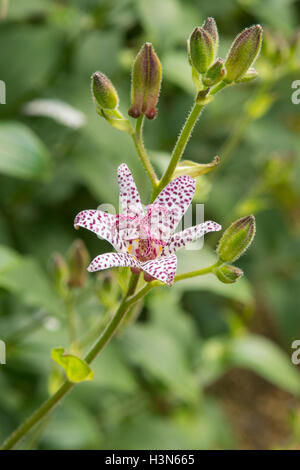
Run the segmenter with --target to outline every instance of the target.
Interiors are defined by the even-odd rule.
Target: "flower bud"
[[[220,281],[224,283],[229,284],[236,282],[239,278],[243,276],[243,271],[237,267],[236,267],[232,265],[225,264],[214,269],[213,272]]]
[[[118,105],[119,100],[117,92],[110,80],[101,72],[95,72],[92,76],[92,92],[95,99],[101,108],[106,109],[115,109]]]
[[[215,53],[214,44],[212,37],[205,29],[201,27],[197,27],[192,33],[190,37],[188,45],[189,49],[189,54],[192,65],[200,74],[205,73],[213,62]]]
[[[193,161],[185,160],[181,161],[176,167],[172,179],[178,178],[180,176],[188,175],[192,177],[192,178],[196,178],[209,172],[215,168],[220,163],[220,159],[217,155],[210,163],[202,164],[197,163]]]
[[[203,79],[203,84],[208,87],[215,85],[224,79],[226,74],[226,71],[223,60],[219,58],[208,70],[205,75]]]
[[[53,253],[53,254],[50,261],[50,266],[56,288],[61,295],[65,294],[67,290],[67,284],[69,277],[69,270],[66,262],[62,255],[59,253]]]
[[[240,79],[236,80],[236,83],[245,83],[253,80],[257,78],[258,74],[257,70],[251,67],[250,67],[244,76]]]
[[[145,43],[139,52],[134,63],[132,73],[131,100],[131,106],[127,114],[137,119],[143,112],[149,120],[155,118],[157,112],[156,107],[158,100],[160,90],[162,75],[161,63],[153,48],[151,43]]]
[[[239,34],[234,41],[228,54],[225,65],[227,73],[226,78],[226,82],[230,83],[238,80],[242,78],[256,59],[260,51],[262,40],[263,31],[261,25],[255,25],[246,29]]]
[[[82,240],[78,239],[72,245],[69,251],[68,255],[69,267],[70,273],[68,283],[69,287],[82,287],[85,281],[87,273],[87,267],[90,261],[90,257],[85,245]]]
[[[209,33],[212,38],[214,46],[214,50],[216,54],[217,52],[219,43],[219,39],[217,26],[215,21],[214,18],[210,17],[208,17],[202,26],[204,30],[205,30]]]
[[[255,219],[253,215],[252,215],[239,219],[232,223],[225,231],[222,236],[220,240],[217,248],[217,252],[221,260],[225,262],[233,262],[241,256],[246,250],[250,245],[254,237],[255,233]]]
[[[199,91],[196,98],[196,103],[202,106],[204,106],[211,102],[213,100],[213,96],[209,94],[210,89],[208,88]]]

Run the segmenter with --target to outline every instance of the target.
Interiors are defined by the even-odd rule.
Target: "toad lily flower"
[[[173,283],[176,271],[177,263],[175,252],[190,242],[197,240],[206,233],[220,230],[221,226],[214,222],[209,221],[173,234],[178,224],[191,202],[195,191],[195,180],[189,176],[181,176],[171,181],[156,198],[154,202],[143,209],[138,191],[130,171],[126,164],[122,164],[118,169],[118,179],[120,190],[120,200],[123,214],[114,215],[98,210],[86,210],[79,213],[76,217],[74,223],[75,228],[84,227],[110,242],[117,252],[104,254],[97,256],[88,267],[88,271],[92,272],[114,267],[130,267],[134,274],[144,270],[145,281],[156,279],[169,285]]]

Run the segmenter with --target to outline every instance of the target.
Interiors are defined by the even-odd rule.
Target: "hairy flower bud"
[[[239,34],[234,41],[229,52],[225,63],[226,71],[227,71],[226,80],[229,83],[239,80],[243,77],[254,62],[260,51],[262,40],[263,31],[261,25],[255,25],[246,29]]]
[[[59,253],[53,253],[50,262],[50,266],[52,273],[55,285],[58,291],[62,295],[66,294],[67,289],[67,284],[69,277],[69,270],[66,262],[63,256]]]
[[[225,262],[233,262],[241,256],[246,250],[250,245],[254,237],[255,233],[255,219],[253,215],[252,215],[239,219],[232,223],[225,231],[222,236],[220,240],[217,248],[217,252],[221,260]]]
[[[219,42],[219,38],[217,26],[215,21],[214,18],[210,17],[208,17],[202,26],[204,30],[205,30],[209,33],[212,38],[214,46],[215,53],[217,53]]]
[[[212,36],[207,32],[207,30],[201,27],[197,27],[192,33],[189,39],[188,45],[190,62],[195,69],[201,74],[206,72],[214,60],[215,52],[214,44]]]
[[[158,57],[155,52],[151,43],[145,43],[137,55],[133,66],[132,75],[131,98],[131,106],[128,112],[129,115],[137,119],[141,114],[145,114],[148,119],[154,119],[157,113],[156,106],[158,101],[162,76],[161,64]]]
[[[224,264],[226,265],[219,266],[213,270],[213,272],[220,281],[224,283],[229,284],[236,282],[239,278],[243,276],[243,271],[237,267],[236,267],[232,265]]]
[[[70,274],[68,282],[69,287],[83,287],[87,273],[87,267],[90,261],[90,257],[85,245],[82,240],[78,239],[72,245],[70,249],[68,254],[69,266]]]
[[[208,87],[215,85],[224,79],[226,74],[226,71],[223,60],[220,57],[208,70],[205,75],[203,79],[203,84]]]
[[[95,72],[92,76],[92,92],[95,99],[101,108],[106,109],[115,109],[118,105],[118,101],[119,101],[117,92],[110,80],[101,72]]]

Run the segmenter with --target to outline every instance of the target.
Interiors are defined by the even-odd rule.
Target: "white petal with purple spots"
[[[86,210],[81,212],[75,217],[74,224],[75,228],[83,227],[93,232],[99,236],[110,242],[115,249],[120,251],[126,248],[127,245],[125,241],[122,240],[119,234],[116,224],[116,216],[108,213],[97,210]]]
[[[144,271],[154,278],[163,282],[169,285],[173,283],[176,272],[177,264],[177,260],[176,255],[171,255],[169,256],[162,256],[153,260],[145,262],[140,264],[143,270]]]
[[[211,221],[207,221],[202,224],[188,228],[183,231],[174,234],[169,240],[167,244],[163,249],[163,255],[169,255],[184,247],[189,243],[194,241],[200,238],[205,234],[209,232],[212,232],[221,230],[221,226],[215,222]]]
[[[168,222],[168,226],[171,232],[175,230],[179,222],[185,213],[191,202],[194,196],[195,188],[196,183],[194,179],[189,176],[182,176],[175,179],[168,184],[161,192],[155,200],[153,204],[156,204],[168,210],[169,215]]]
[[[140,196],[135,183],[132,175],[127,165],[124,163],[118,167],[118,180],[120,191],[120,198],[122,210],[123,215],[129,217],[138,217],[143,216],[144,212],[141,202]]]
[[[96,257],[90,264],[88,268],[88,271],[92,272],[107,269],[113,267],[139,267],[139,263],[136,261],[134,257],[128,254],[120,253],[106,253]]]

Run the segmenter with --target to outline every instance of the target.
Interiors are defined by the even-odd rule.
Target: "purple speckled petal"
[[[91,262],[88,268],[88,271],[91,272],[107,269],[113,267],[130,267],[135,268],[135,267],[139,268],[140,266],[134,257],[128,254],[122,253],[106,253],[98,256]]]
[[[99,236],[110,242],[115,249],[119,251],[125,250],[127,245],[126,241],[122,240],[116,225],[116,216],[108,213],[97,210],[86,210],[81,212],[75,217],[74,224],[75,228],[83,227],[93,232]]]
[[[179,222],[185,213],[191,202],[194,196],[195,188],[196,183],[194,179],[189,176],[182,176],[175,179],[168,184],[161,192],[154,201],[154,205],[156,204],[163,207],[168,210],[169,214],[169,221],[168,225],[171,232],[175,230]]]
[[[163,249],[163,255],[169,255],[184,247],[187,244],[196,240],[202,237],[205,233],[217,231],[221,230],[221,226],[215,222],[211,221],[207,221],[202,224],[188,228],[183,231],[174,234],[169,240],[167,244]]]
[[[154,260],[148,261],[140,264],[141,268],[148,274],[153,277],[169,285],[173,283],[176,272],[177,264],[177,259],[175,254],[168,256],[162,256]]]
[[[118,180],[120,191],[120,200],[123,214],[128,217],[141,217],[144,213],[139,194],[135,183],[132,175],[127,165],[124,163],[118,167]]]

